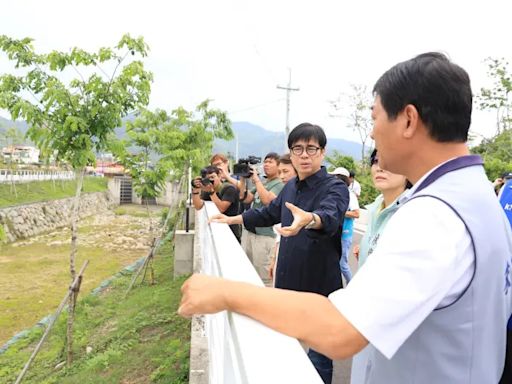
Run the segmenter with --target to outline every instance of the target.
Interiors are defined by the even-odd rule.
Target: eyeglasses
[[[313,146],[309,146],[305,147],[298,145],[296,146],[291,147],[291,151],[294,155],[299,156],[303,154],[303,153],[305,149],[306,153],[310,156],[313,156],[317,154],[318,150],[322,149],[320,148],[322,147]]]

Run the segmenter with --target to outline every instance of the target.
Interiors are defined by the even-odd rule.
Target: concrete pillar
[[[182,275],[192,273],[193,265],[194,243],[194,231],[176,230],[175,235],[174,269],[174,276],[175,278]]]
[[[207,340],[204,320],[204,316],[194,316],[191,323],[191,337],[190,358],[189,362],[190,366],[189,377],[189,384],[209,384],[209,375],[208,370],[209,362],[208,339]]]

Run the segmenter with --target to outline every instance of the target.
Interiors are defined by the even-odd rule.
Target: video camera
[[[252,155],[245,158],[240,158],[236,164],[234,164],[233,171],[234,175],[247,178],[251,176],[252,174],[252,170],[250,165],[254,165],[260,163],[261,161],[261,157],[253,156]]]

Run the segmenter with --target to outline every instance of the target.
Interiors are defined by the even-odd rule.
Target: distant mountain
[[[217,139],[214,143],[214,152],[229,153],[234,156],[236,151],[236,142],[238,139],[238,157],[243,158],[251,155],[263,157],[268,153],[273,151],[282,154],[285,150],[285,136],[284,132],[269,131],[259,126],[246,122],[233,122],[232,127],[236,136],[234,140],[229,141]],[[345,155],[349,155],[359,160],[361,156],[361,144],[346,140],[328,137],[327,149],[328,155],[335,150]]]
[[[238,156],[241,158],[251,155],[263,157],[270,152],[284,153],[285,149],[284,132],[269,131],[257,125],[252,124],[248,122],[233,122],[232,127],[235,133],[235,139],[228,141],[217,139],[214,142],[213,152],[230,153],[234,158],[236,151],[236,138],[238,141]],[[345,155],[350,155],[359,161],[361,150],[361,144],[346,140],[328,137],[327,151],[329,155],[334,149]],[[13,122],[7,119],[0,117],[0,132],[15,125],[24,135],[29,127],[24,121]],[[126,131],[124,125],[115,129],[116,136],[121,139],[126,137]],[[122,120],[133,120],[134,116],[129,116]]]
[[[9,128],[13,126],[17,127],[23,135],[27,132],[28,128],[28,124],[24,121],[16,121],[14,122],[8,119],[0,117],[0,132]],[[124,123],[122,127],[115,128],[115,133],[118,138],[126,138],[126,131]],[[128,120],[132,121],[135,115],[131,114],[122,120],[125,122]]]
[[[1,117],[0,118],[0,132],[12,127],[16,127],[20,130],[23,135],[25,134],[28,128],[27,122],[23,121],[16,121],[14,122],[8,119]]]

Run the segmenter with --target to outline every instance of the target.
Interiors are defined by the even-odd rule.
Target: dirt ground
[[[32,326],[38,321],[55,310],[65,294],[70,281],[69,264],[70,242],[71,235],[69,228],[62,228],[46,234],[6,245],[0,245],[0,346],[16,333]],[[78,241],[79,247],[75,269],[79,270],[85,260],[90,260],[82,284],[81,294],[88,293],[102,282],[129,264],[146,255],[156,231],[150,231],[150,221],[146,215],[145,207],[130,205],[117,208],[116,213],[109,211],[83,219],[79,224],[79,232]],[[159,213],[162,207],[151,207],[151,228],[156,228],[160,219]]]

